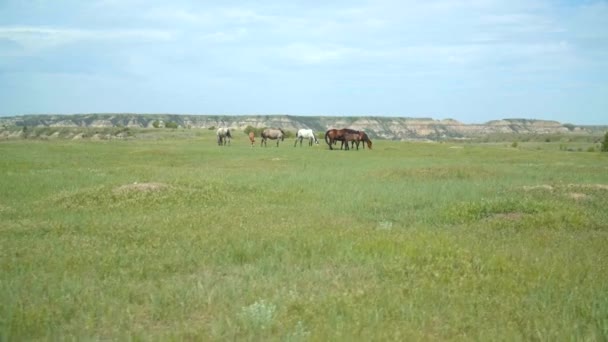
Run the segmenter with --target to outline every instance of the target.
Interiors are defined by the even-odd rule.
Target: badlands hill
[[[245,129],[248,125],[256,128],[267,127],[279,127],[293,132],[301,128],[308,128],[318,131],[324,131],[330,128],[341,128],[345,127],[366,131],[371,137],[395,140],[437,140],[449,138],[470,138],[493,134],[553,134],[564,133],[597,134],[607,130],[608,126],[589,126],[565,124],[555,121],[523,119],[507,119],[491,121],[481,124],[466,124],[450,119],[437,120],[430,118],[385,117],[372,116],[350,117],[322,116],[264,115],[186,115],[164,114],[74,114],[70,115],[28,115],[8,117],[0,117],[0,130],[22,126],[30,128],[41,127],[85,127],[89,128],[116,127],[147,128],[162,127],[169,124],[184,128],[198,129],[223,126],[235,129]]]

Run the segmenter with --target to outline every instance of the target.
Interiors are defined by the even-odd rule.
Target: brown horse
[[[369,149],[372,149],[372,142],[369,138],[367,134],[363,131],[359,131],[359,140],[364,142],[363,147],[364,150],[365,148],[366,143]]]
[[[251,143],[251,146],[253,149],[255,140],[255,136],[254,132],[250,132],[249,135],[249,139]]]
[[[360,136],[359,132],[357,133],[345,133],[343,137],[344,137],[344,142],[343,140],[344,148],[345,150],[349,150],[349,143],[352,143],[353,147],[356,144],[357,151],[359,148],[359,144],[361,140],[361,136]]]
[[[326,142],[329,146],[330,150],[333,150],[333,145],[338,141],[344,142],[344,135],[348,133],[355,133],[356,131],[344,128],[344,129],[337,130],[339,129],[333,129],[327,130],[324,137]]]
[[[336,129],[331,129],[326,131],[325,138],[326,143],[329,145],[330,150],[333,150],[333,146],[337,141],[341,141],[343,147],[346,142],[346,134],[350,138],[349,142],[355,139],[354,135],[358,135],[358,140],[367,143],[369,149],[373,148],[372,147],[372,143],[371,141],[365,132],[345,128],[340,130]],[[348,149],[348,147],[345,148]]]

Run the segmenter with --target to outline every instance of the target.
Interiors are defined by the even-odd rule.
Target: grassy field
[[[374,150],[329,151],[326,145],[294,148],[292,139],[278,147],[250,148],[245,134],[237,133],[230,147],[217,147],[211,131],[199,131],[113,141],[17,140],[0,142],[0,340],[77,339],[279,340],[284,341],[353,340],[608,340],[608,153],[569,152],[559,148],[559,142],[502,144],[374,142]]]

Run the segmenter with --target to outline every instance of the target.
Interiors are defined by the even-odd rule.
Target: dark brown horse
[[[357,151],[359,148],[359,146],[361,139],[359,132],[355,133],[345,133],[343,137],[344,137],[343,145],[345,150],[349,150],[349,146],[351,143],[353,147],[356,144]]]
[[[333,145],[338,141],[342,142],[342,147],[346,143],[357,140],[366,142],[370,150],[372,147],[372,143],[371,141],[365,132],[345,128],[340,130],[336,129],[331,129],[326,131],[325,138],[326,143],[328,144],[331,150],[333,150]],[[346,140],[348,136],[348,142]],[[348,149],[348,146],[345,147]]]
[[[339,129],[331,129],[326,131],[325,136],[325,140],[326,142],[329,146],[330,150],[333,150],[333,145],[338,141],[344,142],[344,135],[348,133],[354,133],[358,131],[344,128],[344,129],[337,130]]]
[[[365,148],[366,143],[368,147],[370,149],[372,149],[372,143],[367,134],[363,131],[359,131],[359,140],[365,143],[362,146],[364,150]]]

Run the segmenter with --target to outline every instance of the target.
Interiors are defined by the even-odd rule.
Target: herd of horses
[[[338,141],[341,142],[340,149],[348,150],[354,148],[359,149],[359,146],[362,142],[364,150],[366,144],[369,149],[372,149],[372,142],[368,136],[364,131],[361,131],[345,128],[343,129],[331,129],[327,130],[324,137],[325,141],[328,145],[331,151]],[[260,146],[267,146],[268,139],[272,140],[276,140],[276,146],[279,147],[279,142],[284,141],[285,133],[281,128],[265,128],[260,135],[261,141]],[[304,139],[308,140],[309,146],[320,143],[314,133],[311,129],[301,129],[297,132],[294,147],[300,142],[301,147]],[[232,137],[231,132],[229,128],[222,127],[217,129],[217,142],[219,146],[230,144]],[[254,147],[255,139],[255,133],[249,132],[249,139],[252,147]]]

